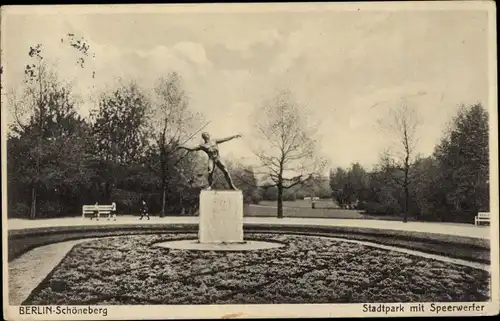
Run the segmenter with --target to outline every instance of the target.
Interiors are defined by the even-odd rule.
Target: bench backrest
[[[490,213],[488,212],[479,212],[478,215],[479,218],[490,218]]]
[[[115,209],[113,205],[84,205],[82,209],[83,209],[84,212],[91,211],[110,211]]]

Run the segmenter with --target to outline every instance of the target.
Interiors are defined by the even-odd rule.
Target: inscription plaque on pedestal
[[[200,195],[200,208],[199,239],[200,243],[243,243],[243,195],[241,191],[225,191],[203,190]]]

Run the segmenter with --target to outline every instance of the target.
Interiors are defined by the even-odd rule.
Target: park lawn
[[[355,219],[363,219],[386,220],[402,220],[402,215],[370,215],[357,210],[351,210],[336,208],[318,208],[313,209],[310,207],[304,207],[300,202],[298,206],[294,207],[290,206],[283,206],[284,217],[301,218],[322,218]],[[244,216],[249,217],[276,217],[277,213],[276,204],[274,203],[266,202],[265,205],[255,205],[251,204],[244,207]],[[414,221],[414,218],[409,218],[408,221]]]
[[[366,216],[354,210],[331,209],[321,208],[314,208],[316,209],[301,207],[283,207],[284,217],[309,218],[326,218],[361,219]],[[244,209],[244,216],[251,217],[277,217],[277,211],[276,206],[247,205],[246,205]]]
[[[241,304],[298,303],[427,302],[488,301],[490,294],[490,274],[485,271],[391,251],[314,236],[252,234],[250,239],[271,240],[288,244],[282,248],[247,252],[227,252],[171,250],[152,246],[157,242],[177,239],[196,238],[196,234],[165,234],[122,236],[90,241],[75,246],[54,270],[23,304],[37,305],[136,304]]]
[[[311,203],[313,203],[309,200],[305,200],[299,199],[300,200],[292,201],[283,201],[283,206],[289,208],[311,208]],[[335,203],[330,199],[321,199],[316,201],[315,202],[316,208],[324,208],[335,209],[339,208],[337,204]],[[259,202],[259,205],[263,206],[267,206],[276,207],[277,205],[277,201],[273,201],[263,200]]]

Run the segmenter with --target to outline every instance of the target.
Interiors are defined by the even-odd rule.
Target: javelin
[[[190,140],[197,134],[212,122],[213,121],[209,121],[199,129],[187,138],[183,143],[182,143],[178,145],[182,145],[184,144]],[[188,155],[189,151],[185,151],[187,152],[180,158],[177,161],[173,166],[174,167],[183,159]]]
[[[184,144],[190,140],[197,134],[212,122],[213,121],[210,121],[208,122],[195,132],[186,139],[183,143],[182,143],[178,145],[182,145]]]

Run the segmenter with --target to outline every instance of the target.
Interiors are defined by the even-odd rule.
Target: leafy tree
[[[435,155],[441,171],[440,184],[446,191],[446,203],[450,213],[458,220],[471,222],[478,211],[489,209],[489,139],[488,114],[480,103],[469,106],[462,106],[453,121],[452,125],[447,134],[436,148]]]
[[[432,157],[418,158],[413,165],[413,183],[411,189],[412,200],[414,199],[412,213],[421,219],[426,220],[435,220],[446,215],[446,197],[445,199],[446,191],[444,185],[440,185],[441,173],[437,160],[431,156]]]
[[[76,195],[73,187],[81,177],[79,176],[83,157],[85,150],[85,137],[87,130],[85,122],[75,111],[76,104],[70,93],[70,89],[65,87],[55,78],[45,78],[43,83],[44,87],[40,100],[30,107],[33,112],[24,122],[19,119],[11,128],[8,138],[9,193],[15,195],[17,190],[29,187],[30,195],[21,192],[23,198],[31,199],[30,214],[31,219],[35,218],[42,205],[50,199],[54,199],[56,192],[62,197],[70,198]],[[28,99],[21,101],[11,101],[15,106],[28,102],[33,92],[29,91],[26,95]]]
[[[333,198],[339,207],[344,208],[349,201],[349,196],[345,192],[345,186],[347,183],[347,172],[343,168],[339,167],[334,170],[330,170],[330,178],[329,182],[332,193]]]
[[[37,215],[39,193],[46,184],[47,165],[54,159],[53,154],[61,149],[53,149],[54,143],[62,143],[57,138],[57,134],[66,135],[71,134],[69,127],[71,118],[75,118],[74,109],[75,103],[71,98],[70,90],[59,82],[56,75],[50,71],[44,60],[42,46],[30,47],[28,54],[32,62],[25,67],[25,84],[21,97],[13,95],[9,97],[10,105],[15,121],[11,126],[11,135],[22,141],[13,145],[17,147],[23,145],[22,154],[16,156],[16,150],[11,150],[13,158],[24,155],[28,161],[24,173],[29,176],[28,181],[24,181],[31,192],[29,197],[31,201],[29,218],[34,219]]]
[[[29,47],[28,54],[29,59],[24,68],[25,79],[20,98],[15,92],[9,96],[9,105],[15,122],[10,127],[11,131],[9,140],[15,147],[24,146],[20,149],[30,161],[25,173],[30,173],[31,177],[25,186],[31,191],[29,197],[31,201],[29,218],[35,219],[39,206],[38,201],[39,193],[45,184],[44,180],[47,175],[47,158],[55,152],[53,145],[59,145],[74,139],[66,136],[60,137],[56,135],[64,135],[75,130],[74,126],[81,125],[82,121],[74,112],[75,101],[70,93],[70,88],[60,82],[55,72],[50,69],[45,57],[42,44]],[[81,54],[88,55],[88,49],[77,48],[78,61],[85,61]],[[72,148],[81,145],[69,143]],[[13,154],[11,159],[19,157],[19,155]],[[60,131],[52,126],[59,126]],[[16,147],[11,152],[16,153]],[[18,140],[27,140],[22,143]],[[17,143],[13,137],[17,137]],[[59,151],[65,150],[59,147]]]
[[[332,197],[332,192],[330,187],[330,183],[329,179],[319,175],[314,177],[310,180],[306,182],[301,186],[299,186],[295,194],[297,198],[312,197],[318,197],[323,199]]]
[[[341,208],[345,207],[352,204],[357,201],[363,201],[367,198],[368,176],[364,168],[358,163],[354,163],[347,169],[338,168],[334,171],[330,171],[330,187],[332,191],[334,199]]]
[[[113,186],[120,184],[119,178],[123,177],[128,167],[140,163],[146,155],[147,139],[147,113],[150,103],[147,97],[135,83],[131,82],[118,88],[110,93],[102,93],[97,109],[92,112],[92,135],[95,147],[92,152],[92,159],[93,165],[104,186],[104,195],[106,202],[110,199]]]
[[[269,185],[271,186],[263,185],[265,186],[261,186],[259,189],[262,199],[269,201],[277,201],[278,197],[278,193],[277,188],[276,186]]]

